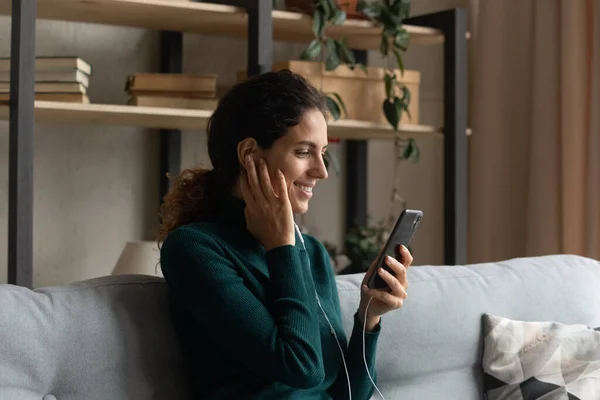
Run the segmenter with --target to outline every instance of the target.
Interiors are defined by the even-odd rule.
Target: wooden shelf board
[[[401,124],[397,132],[393,130],[391,126],[364,121],[348,120],[337,120],[339,121],[330,122],[328,126],[328,137],[346,140],[392,140],[397,136],[406,138],[411,137],[435,136],[443,134],[443,130],[432,126],[423,125],[405,124]]]
[[[48,123],[89,124],[131,126],[160,129],[174,129],[204,131],[212,110],[199,110],[103,104],[87,104],[45,101],[35,101],[35,122]],[[362,140],[391,140],[398,134],[405,137],[414,136],[439,135],[442,131],[431,126],[417,125],[402,125],[399,132],[395,132],[387,125],[383,125],[367,122],[351,120],[340,120],[329,123],[328,134],[331,138]],[[3,101],[0,105],[0,119],[9,120],[9,105]]]
[[[247,37],[247,15],[244,9],[236,7],[211,3],[176,0],[37,0],[37,16],[41,19],[45,19],[118,25],[163,30],[168,30],[243,38]],[[273,18],[273,36],[275,40],[304,43],[310,42],[313,38],[310,16],[299,13],[275,10],[272,14]],[[331,27],[327,32],[331,37],[338,38],[347,36],[349,47],[359,49],[379,49],[380,37],[380,28],[365,20],[347,20],[345,24]],[[414,26],[404,26],[411,34],[411,44],[443,43],[443,37],[440,32],[434,29]],[[0,3],[0,15],[11,15],[11,1],[5,0]]]
[[[55,123],[112,125],[133,126],[161,129],[202,130],[206,129],[206,123],[212,112],[208,110],[198,110],[121,105],[97,104],[87,104],[45,101],[35,101],[35,116],[36,122]],[[0,109],[0,118],[9,119],[9,106],[4,102]]]

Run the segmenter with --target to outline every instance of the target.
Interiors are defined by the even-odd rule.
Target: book
[[[62,83],[34,83],[34,91],[37,93],[76,93],[87,94],[87,88],[83,85],[79,83]],[[10,93],[10,83],[4,82],[0,82],[0,93]]]
[[[38,83],[79,83],[83,85],[87,88],[89,88],[90,77],[81,71],[74,69],[61,71],[35,71],[35,81]],[[10,82],[10,71],[0,71],[0,83]]]
[[[34,96],[34,100],[39,101],[50,101],[63,102],[76,103],[89,104],[90,102],[89,98],[87,95],[79,93],[36,93]],[[0,95],[0,102],[8,102],[10,99],[10,94],[6,93]]]
[[[218,99],[212,98],[214,99],[174,97],[150,96],[136,96],[129,99],[128,104],[138,106],[160,107],[171,108],[202,109],[213,110],[217,107]]]
[[[216,96],[216,86],[217,74],[179,74],[157,73],[136,73],[138,74],[128,76],[125,87],[125,91],[129,93],[151,93],[170,92],[193,93],[197,96],[201,96],[211,98]]]
[[[92,66],[81,58],[73,56],[37,56],[35,63],[35,71],[54,71],[74,69],[82,72],[88,75],[88,76],[92,74]],[[5,72],[10,71],[11,58],[0,58],[0,71]]]
[[[216,94],[212,92],[196,92],[174,91],[148,91],[140,90],[142,91],[135,90],[137,91],[129,91],[128,94],[132,97],[153,97],[176,98],[203,99],[211,99],[216,98]]]

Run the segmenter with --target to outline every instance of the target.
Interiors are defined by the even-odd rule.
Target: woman
[[[161,267],[169,288],[174,321],[192,369],[194,389],[198,399],[348,399],[351,389],[352,399],[368,399],[374,390],[370,377],[375,377],[375,355],[381,315],[400,307],[406,296],[406,270],[413,258],[403,248],[404,265],[393,259],[386,261],[397,274],[382,273],[392,290],[388,291],[362,289],[359,309],[354,316],[354,327],[349,342],[345,337],[335,279],[326,249],[314,237],[298,234],[292,214],[306,212],[316,183],[328,177],[323,158],[327,145],[327,109],[322,95],[303,78],[288,71],[260,75],[238,84],[223,97],[208,124],[208,151],[213,167],[211,171],[187,170],[174,181],[161,209]],[[365,341],[365,361],[363,357],[363,333]]]

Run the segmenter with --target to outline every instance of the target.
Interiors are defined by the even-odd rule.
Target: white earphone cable
[[[381,392],[375,383],[370,373],[367,362],[366,357],[366,325],[368,309],[373,298],[372,296],[369,300],[365,309],[365,314],[363,320],[363,359],[366,371],[374,387],[383,400],[385,400],[385,399]]]
[[[351,384],[348,370],[343,350],[334,328],[321,304],[318,294],[315,290],[316,300],[330,328],[331,332],[334,337],[340,351],[346,375],[349,395],[349,399],[352,400]],[[373,297],[371,297],[365,310],[363,332],[363,360],[368,375],[373,385],[383,400],[385,399],[380,391],[377,387],[371,375],[367,364],[366,357],[366,322],[368,309]],[[296,232],[297,232],[304,250],[306,251],[306,249],[302,235],[297,224],[294,224]],[[310,270],[310,260],[308,256],[307,258]]]

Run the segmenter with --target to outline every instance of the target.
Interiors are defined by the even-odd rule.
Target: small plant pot
[[[314,8],[314,0],[286,0],[286,11],[298,12],[306,14],[312,15]],[[352,19],[368,19],[367,17],[357,11],[358,0],[336,0],[336,4],[341,10],[346,12],[347,18]]]

